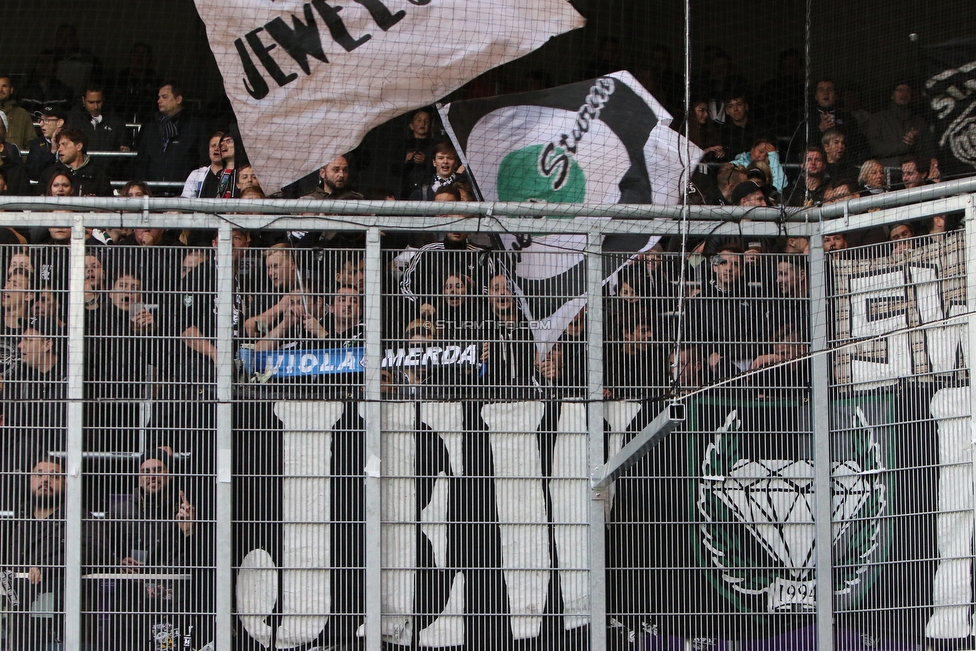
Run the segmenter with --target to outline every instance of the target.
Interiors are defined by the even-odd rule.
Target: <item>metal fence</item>
[[[39,200],[7,204],[32,213],[4,213],[10,226],[54,227],[50,246],[3,246],[3,548],[4,649],[61,641],[67,649],[219,648],[715,648],[738,649],[912,648],[971,641],[973,500],[968,355],[972,250],[964,241],[975,214],[969,185],[885,195],[804,212],[686,209],[652,207],[566,207],[576,219],[534,219],[545,207],[459,204],[431,210],[419,204],[72,200],[52,207]],[[133,245],[86,245],[86,227],[135,229]],[[888,242],[890,225],[939,216],[946,233],[931,225],[911,238]]]

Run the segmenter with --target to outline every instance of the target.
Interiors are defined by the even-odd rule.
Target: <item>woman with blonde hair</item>
[[[887,192],[885,171],[884,167],[877,159],[868,159],[861,166],[858,178],[858,184],[863,188],[862,195],[875,194]]]

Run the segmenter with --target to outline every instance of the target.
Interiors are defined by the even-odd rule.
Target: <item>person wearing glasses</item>
[[[209,138],[208,151],[209,164],[192,171],[186,179],[181,197],[189,198],[214,198],[222,195],[218,193],[221,183],[221,179],[226,171],[230,178],[227,185],[232,191],[236,190],[236,185],[232,178],[235,174],[235,155],[236,145],[232,136],[221,131],[217,131]]]
[[[57,162],[58,135],[64,127],[66,115],[63,108],[53,105],[47,105],[34,114],[40,125],[42,137],[31,143],[26,163],[28,174],[32,180],[39,180],[43,172]]]

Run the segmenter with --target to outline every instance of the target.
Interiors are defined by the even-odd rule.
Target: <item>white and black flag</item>
[[[702,152],[669,127],[673,117],[628,72],[620,71],[596,79],[539,91],[456,102],[442,107],[441,116],[484,201],[520,201],[677,204],[680,200],[686,171],[693,168]]]
[[[284,186],[357,146],[369,129],[403,113],[438,100],[484,72],[532,52],[554,36],[584,25],[583,17],[565,0],[438,0],[354,0],[340,4],[323,0],[282,0],[258,3],[251,0],[195,0],[249,153],[264,187],[273,189]]]
[[[976,166],[976,36],[925,47],[926,70],[925,91],[933,115],[934,135],[939,149],[938,159],[943,172],[949,177],[972,174]]]
[[[591,80],[533,92],[456,102],[440,107],[441,117],[476,187],[484,201],[568,203],[633,203],[678,204],[689,174],[703,154],[700,149],[671,128],[672,115],[625,70]],[[539,353],[544,356],[585,304],[584,236],[564,235],[538,237],[501,235],[504,249],[516,252],[505,268],[526,319],[531,323]],[[616,249],[636,251],[653,246],[657,239],[623,243]]]

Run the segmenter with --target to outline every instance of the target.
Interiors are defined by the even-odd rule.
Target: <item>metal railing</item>
[[[974,220],[972,179],[795,212],[650,206],[558,206],[567,219],[541,219],[553,205],[278,201],[6,199],[9,226],[71,226],[68,245],[3,250],[5,338],[21,356],[4,375],[4,434],[24,443],[4,459],[8,523],[21,532],[64,531],[63,552],[35,565],[24,555],[5,558],[7,635],[63,636],[67,648],[144,648],[151,634],[189,648],[320,645],[507,648],[525,642],[604,649],[632,645],[778,645],[842,649],[852,629],[888,645],[968,637],[973,471],[965,436],[972,390],[968,370],[974,249],[963,242]],[[85,246],[86,228],[196,229],[153,246]],[[877,227],[943,214],[964,216],[965,230],[888,244]],[[711,241],[701,255],[653,250],[640,254],[603,250],[609,234]],[[723,239],[772,241],[787,235],[809,238],[810,253],[739,255]],[[840,233],[864,245],[824,252],[823,237]],[[63,496],[58,510],[44,519],[39,510],[46,492]],[[37,488],[46,473],[63,480],[63,490]],[[40,587],[64,585],[42,601]]]

